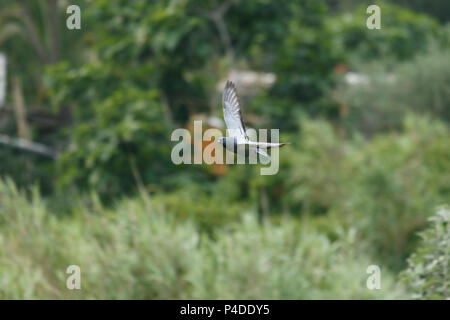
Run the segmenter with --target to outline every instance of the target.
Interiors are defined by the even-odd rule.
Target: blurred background
[[[450,8],[449,0],[338,1],[334,0],[244,0],[76,1],[81,10],[81,30],[66,28],[68,0],[28,1],[0,0],[0,298],[59,299],[446,299],[450,298],[450,210]],[[280,150],[280,169],[277,175],[261,176],[257,165],[177,165],[172,164],[170,134],[176,128],[192,128],[193,120],[203,120],[203,129],[222,126],[221,92],[227,78],[236,82],[243,105],[245,122],[252,128],[280,128],[281,140],[293,143]],[[70,265],[80,265],[82,290],[66,289],[66,269]],[[381,30],[368,30],[366,9],[371,3],[381,7]],[[368,290],[366,268],[372,264],[381,267],[381,290]]]

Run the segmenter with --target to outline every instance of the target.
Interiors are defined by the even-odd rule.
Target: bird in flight
[[[271,159],[269,155],[266,151],[267,149],[281,147],[289,143],[277,143],[259,142],[251,141],[247,136],[242,114],[241,104],[234,83],[230,81],[227,81],[223,93],[222,101],[224,117],[229,136],[227,137],[220,137],[218,140],[226,149],[236,154],[244,152],[244,156],[250,155],[250,152],[255,152],[263,158],[269,160]],[[246,148],[250,151],[245,153]]]

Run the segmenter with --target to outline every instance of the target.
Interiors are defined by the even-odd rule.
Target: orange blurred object
[[[344,64],[337,64],[334,68],[334,72],[340,74],[344,74],[348,72],[348,66]]]
[[[208,117],[203,114],[196,114],[191,117],[186,127],[189,131],[191,135],[191,144],[194,144],[194,121],[202,121],[202,134],[200,140],[203,136],[203,132],[208,129],[213,128],[221,130],[223,129],[218,127],[210,124],[213,121],[208,121]],[[208,171],[212,173],[216,177],[224,176],[227,172],[227,168],[226,168],[225,164],[219,164],[215,163],[210,165],[205,165]],[[214,141],[205,141],[204,142],[202,138],[202,149],[197,151],[194,147],[194,153],[199,152],[203,153],[203,152],[208,145],[217,143]],[[211,155],[211,159],[215,155],[214,149]],[[203,161],[210,160],[210,159],[203,159]]]

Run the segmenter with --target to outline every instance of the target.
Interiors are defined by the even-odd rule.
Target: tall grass
[[[386,270],[382,271],[382,289],[370,291],[366,286],[366,267],[373,263],[364,253],[358,252],[353,233],[343,233],[339,240],[332,241],[322,234],[288,217],[275,225],[269,222],[260,225],[252,212],[243,213],[241,221],[232,223],[214,233],[214,238],[202,232],[189,220],[179,221],[154,200],[143,197],[121,201],[110,210],[99,205],[76,205],[73,214],[60,217],[50,211],[36,190],[27,195],[19,191],[11,181],[1,181],[0,189],[0,298],[54,299],[169,299],[184,298],[207,299],[213,298],[246,299],[301,299],[322,298],[326,299],[377,298],[390,298],[403,297],[403,291],[395,285],[394,277]],[[66,268],[70,265],[78,265],[81,269],[81,290],[70,290],[66,288]]]

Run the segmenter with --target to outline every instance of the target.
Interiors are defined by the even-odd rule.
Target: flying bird
[[[224,119],[228,130],[229,136],[227,137],[220,137],[218,140],[226,149],[236,154],[242,150],[246,153],[244,155],[248,157],[251,152],[255,152],[265,159],[270,160],[270,156],[266,151],[267,149],[281,147],[289,143],[279,143],[257,142],[251,141],[247,136],[242,114],[242,110],[240,100],[237,94],[236,88],[233,82],[227,80],[223,93],[222,101],[223,107]],[[237,148],[242,145],[245,148]],[[245,152],[246,148],[250,152]]]

